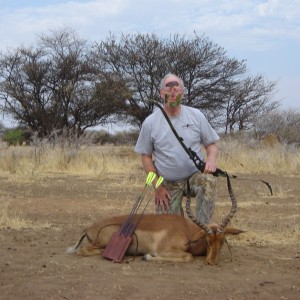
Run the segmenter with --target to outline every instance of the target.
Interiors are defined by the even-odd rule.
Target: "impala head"
[[[235,228],[227,227],[222,231],[219,226],[213,226],[215,227],[210,227],[212,228],[212,232],[208,234],[206,234],[207,252],[207,257],[206,255],[205,263],[209,265],[216,265],[218,264],[221,250],[227,235],[228,234],[236,235],[245,232],[243,231]]]
[[[218,228],[211,228],[212,230],[211,232],[206,234],[207,252],[205,263],[209,265],[214,265],[218,264],[220,252],[225,240],[225,234],[223,230],[223,232],[218,230]]]
[[[229,177],[227,177],[227,183],[229,194],[231,201],[231,208],[229,212],[223,219],[220,225],[211,225],[205,224],[195,218],[191,212],[190,205],[190,199],[187,199],[186,206],[186,211],[191,220],[196,224],[203,230],[205,231],[205,237],[207,245],[207,254],[206,258],[205,263],[210,265],[214,265],[218,264],[219,260],[220,252],[225,240],[226,234],[231,234],[235,235],[244,232],[244,231],[238,229],[232,228],[228,228],[227,226],[230,221],[234,215],[236,211],[237,207],[237,202],[230,183]]]

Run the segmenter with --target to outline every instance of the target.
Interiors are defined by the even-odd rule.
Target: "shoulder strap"
[[[204,171],[205,167],[205,162],[200,159],[196,152],[186,146],[183,141],[183,138],[179,136],[173,125],[170,120],[167,114],[161,105],[155,101],[153,101],[155,104],[162,112],[172,131],[179,142],[189,156],[190,158],[194,163],[197,168],[202,172]],[[227,174],[226,172],[221,170],[222,169],[216,169],[216,171],[212,174],[215,176],[227,176]]]

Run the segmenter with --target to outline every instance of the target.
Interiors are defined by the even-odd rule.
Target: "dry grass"
[[[219,148],[220,148],[218,161],[220,168],[228,171],[229,172],[246,173],[261,174],[259,173],[282,174],[300,174],[300,149],[291,146],[279,144],[272,147],[265,146],[260,144],[256,141],[252,141],[242,142],[237,139],[230,139],[230,138],[220,142]]]
[[[6,203],[3,205],[1,205],[0,210],[0,228],[6,227],[15,228],[24,228],[26,225],[26,223],[19,214],[10,212],[7,205],[10,203]]]
[[[27,220],[22,217],[22,213],[20,212],[12,211],[9,207],[9,201],[5,201],[4,203],[0,201],[0,229],[3,228],[10,228],[18,230],[18,229],[31,228],[49,228],[51,225],[47,223],[39,222],[40,221],[32,222],[31,220]]]
[[[141,169],[140,158],[133,152],[133,147],[125,146],[114,147],[110,146],[94,147],[75,149],[71,147],[67,148],[51,148],[44,145],[39,148],[27,147],[16,147],[2,148],[0,156],[0,173],[7,175],[12,175],[21,179],[22,176],[27,179],[30,177],[34,178],[46,174],[68,174],[88,176],[105,177],[112,175],[125,175],[129,180],[132,179],[133,175]]]
[[[132,179],[141,174],[141,166],[140,157],[133,150],[133,146],[117,146],[83,147],[76,149],[71,147],[59,148],[52,148],[44,144],[37,147],[2,147],[0,157],[0,171],[2,174],[28,178],[47,173],[62,173],[101,177],[105,177],[111,175],[120,175]],[[238,140],[233,139],[220,142],[220,152],[218,160],[219,167],[230,172],[257,174],[263,173],[278,174],[300,174],[300,150],[287,147],[279,144],[274,147],[265,147],[243,143]]]

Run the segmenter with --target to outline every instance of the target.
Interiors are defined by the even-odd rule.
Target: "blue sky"
[[[195,30],[199,35],[204,34],[220,46],[224,47],[229,56],[241,59],[246,59],[248,68],[251,75],[261,74],[267,78],[278,82],[277,91],[273,100],[281,100],[282,108],[291,108],[300,109],[300,5],[299,0],[267,0],[263,1],[253,0],[121,0],[100,0],[96,1],[80,0],[69,1],[65,0],[9,0],[5,1],[0,0],[0,50],[4,52],[19,45],[28,45],[35,42],[38,34],[67,26],[71,27],[83,38],[93,41],[99,41],[104,38],[110,33],[154,33],[162,37],[167,37],[171,34],[178,33],[192,36]]]

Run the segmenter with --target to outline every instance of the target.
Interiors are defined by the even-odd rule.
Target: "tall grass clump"
[[[28,227],[28,223],[23,219],[21,215],[17,213],[13,213],[9,211],[8,206],[9,203],[5,203],[2,205],[1,203],[0,208],[0,228],[8,228],[6,227],[17,229]]]
[[[51,224],[39,221],[39,220],[35,221],[29,220],[27,220],[23,217],[21,212],[12,211],[9,207],[10,201],[3,202],[5,203],[0,202],[0,229],[3,228],[10,228],[18,230],[20,229],[27,228],[48,228],[52,225]]]
[[[278,143],[274,145],[267,145],[256,139],[252,138],[249,136],[237,135],[239,136],[227,136],[222,138],[218,146],[219,148],[219,154],[218,161],[220,168],[221,168],[230,172],[249,173],[255,173],[253,174],[261,173],[284,174],[300,174],[300,149],[292,145]]]

